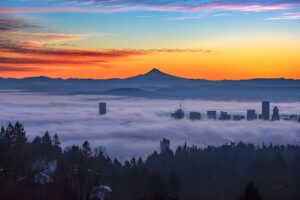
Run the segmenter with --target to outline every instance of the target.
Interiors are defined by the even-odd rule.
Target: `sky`
[[[173,150],[179,145],[187,144],[202,147],[209,145],[220,145],[232,142],[250,142],[256,145],[269,144],[299,144],[300,138],[300,123],[293,121],[217,121],[212,120],[191,121],[186,118],[182,120],[173,120],[169,114],[179,107],[181,101],[175,100],[158,100],[138,98],[104,96],[94,95],[82,95],[62,96],[14,92],[2,92],[0,96],[0,126],[5,126],[10,122],[20,121],[24,124],[29,140],[33,140],[35,136],[42,136],[47,129],[52,136],[57,133],[64,148],[74,144],[81,145],[87,139],[93,147],[102,147],[109,156],[123,160],[133,156],[140,156],[145,157],[155,150],[159,152],[159,141],[164,137],[171,141],[171,146]],[[219,116],[220,111],[226,111],[230,114],[240,114],[245,115],[247,109],[256,109],[256,113],[261,113],[261,102],[214,101],[194,100],[185,100],[182,105],[187,115],[191,111],[198,111],[205,117],[206,110],[216,110]],[[280,115],[300,114],[300,102],[271,102],[271,108],[278,106]],[[98,103],[102,101],[107,102],[107,114],[102,116],[98,115]]]
[[[0,77],[14,77],[19,78],[33,76],[44,76],[66,78],[93,78],[98,79],[130,77],[147,72],[152,68],[158,68],[167,73],[182,77],[216,80],[229,79],[272,78],[285,78],[300,79],[300,61],[299,57],[300,47],[300,0],[152,0],[0,0]]]

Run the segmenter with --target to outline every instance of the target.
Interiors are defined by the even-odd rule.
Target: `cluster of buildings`
[[[216,120],[220,120],[225,121],[232,120],[236,121],[245,120],[245,119],[249,121],[260,119],[261,120],[266,120],[277,121],[282,119],[285,120],[292,121],[296,121],[300,122],[300,116],[294,115],[290,115],[280,116],[279,113],[279,109],[276,105],[273,109],[273,111],[271,115],[270,108],[270,101],[263,101],[262,104],[262,110],[261,114],[256,113],[256,109],[248,109],[247,112],[246,116],[244,115],[237,114],[233,115],[231,115],[227,112],[221,111],[219,116],[217,115],[217,111],[213,110],[211,110],[207,111],[206,117],[207,119]],[[175,111],[175,112],[171,114],[171,117],[175,119],[182,119],[186,116],[180,104],[180,108]],[[200,112],[194,112],[194,111],[189,113],[189,119],[192,120],[201,120],[203,117]]]
[[[282,120],[280,119],[287,121],[298,121],[300,124],[300,116],[294,115],[280,115],[279,113],[279,109],[277,106],[273,107],[272,113],[269,111],[271,110],[270,105],[270,101],[263,101],[262,104],[262,109],[261,114],[258,114],[255,109],[248,109],[246,115],[236,114],[231,115],[227,112],[221,111],[219,115],[218,115],[217,111],[213,110],[208,110],[206,114],[206,118],[210,120],[219,120],[226,121],[233,120],[235,121],[246,120],[250,121],[255,120],[264,120],[269,121],[267,120],[275,121]],[[179,110],[178,108],[174,113],[171,113],[171,117],[175,119],[181,119],[185,118],[185,113],[180,104]],[[193,111],[191,113],[190,111],[189,116],[188,116],[190,120],[200,120],[205,117],[199,112]],[[105,115],[107,111],[107,104],[104,102],[100,102],[99,105],[99,115]]]

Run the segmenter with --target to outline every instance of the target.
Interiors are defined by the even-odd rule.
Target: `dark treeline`
[[[36,137],[33,141],[28,141],[23,125],[18,122],[1,128],[0,135],[0,200],[7,200],[27,199],[74,200],[98,199],[93,194],[93,187],[100,185],[106,185],[112,187],[112,192],[104,199],[113,200],[157,200],[162,199],[203,200],[291,200],[300,199],[300,146],[296,145],[281,146],[277,145],[264,145],[257,147],[252,144],[239,143],[223,145],[218,147],[210,146],[204,148],[183,146],[179,146],[175,152],[169,151],[162,153],[155,152],[143,160],[139,158],[133,158],[122,163],[117,160],[112,160],[98,147],[94,151],[86,140],[81,146],[74,146],[61,150],[59,137],[55,134],[52,138],[47,131],[42,137]],[[55,170],[48,169],[54,162]],[[48,166],[47,169],[38,166],[44,166]]]

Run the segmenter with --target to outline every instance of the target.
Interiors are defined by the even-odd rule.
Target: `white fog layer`
[[[300,123],[289,121],[268,122],[262,121],[211,121],[206,119],[199,121],[189,121],[188,116],[188,111],[197,111],[205,115],[207,110],[227,111],[231,114],[246,114],[247,109],[256,109],[257,113],[261,114],[261,102],[240,102],[232,101],[228,102],[195,100],[184,100],[182,105],[186,115],[185,120],[175,120],[170,117],[170,113],[176,110],[181,102],[177,100],[159,100],[135,98],[101,96],[91,95],[65,96],[52,96],[37,94],[10,92],[1,92],[0,97],[0,125],[6,126],[8,122],[21,121],[24,125],[30,140],[48,130],[51,135],[58,134],[64,147],[74,144],[82,144],[84,140],[88,140],[94,147],[102,146],[110,156],[122,159],[134,156],[143,156],[159,149],[159,141],[164,137],[170,140],[172,149],[186,142],[190,145],[204,146],[209,145],[218,145],[230,142],[236,142],[240,141],[249,142],[259,145],[263,143],[284,144],[298,144],[300,140]],[[279,107],[280,114],[293,114],[300,115],[300,102],[278,103],[271,102],[271,111],[274,105]],[[107,114],[102,116],[98,114],[98,102],[107,102]]]

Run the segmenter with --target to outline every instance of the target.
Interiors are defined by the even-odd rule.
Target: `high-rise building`
[[[233,120],[236,121],[244,120],[245,118],[245,116],[241,115],[233,115]]]
[[[253,109],[248,109],[247,112],[247,120],[251,121],[252,120],[256,120],[257,119],[257,115],[255,110]]]
[[[106,114],[106,103],[102,102],[100,102],[99,105],[99,115],[103,115]]]
[[[190,117],[189,115],[190,119],[191,120],[201,120],[201,113],[197,112],[190,112]]]
[[[180,108],[175,111],[175,112],[171,114],[171,117],[175,119],[183,119],[184,117],[184,112],[182,108],[181,109],[181,105],[180,104]]]
[[[162,153],[167,151],[170,150],[170,141],[164,138],[162,138],[164,139],[160,141],[160,152]]]
[[[221,111],[221,112],[219,120],[230,120],[231,118],[231,116],[226,112]]]
[[[297,121],[298,120],[298,116],[294,114],[290,115],[283,115],[282,119],[285,121]]]
[[[294,115],[289,115],[288,120],[293,121],[297,121],[298,117],[299,116],[292,114]]]
[[[280,120],[279,111],[278,107],[276,106],[273,108],[272,121]]]
[[[264,120],[269,120],[270,118],[270,102],[268,101],[263,101],[262,104],[262,110],[261,119]]]
[[[207,111],[207,118],[210,119],[216,119],[217,117],[217,112],[215,111]]]

